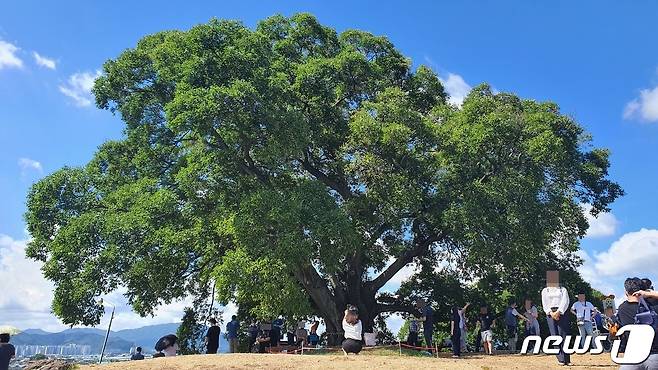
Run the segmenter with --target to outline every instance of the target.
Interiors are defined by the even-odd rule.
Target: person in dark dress
[[[205,342],[207,350],[206,354],[216,354],[219,348],[219,338],[221,330],[217,324],[217,320],[215,318],[211,318],[209,321],[211,325],[208,329],[205,338]]]
[[[10,334],[2,333],[0,336],[0,370],[9,370],[9,364],[12,358],[14,358],[16,353],[15,348],[12,344],[9,343],[10,339]]]
[[[461,321],[460,308],[456,305],[452,307],[451,330],[451,338],[453,353],[452,357],[457,358],[461,356],[461,336],[460,323]]]

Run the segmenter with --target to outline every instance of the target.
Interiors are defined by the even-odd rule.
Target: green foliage
[[[44,354],[38,353],[34,355],[33,354],[30,358],[30,361],[37,361],[49,359],[47,358],[49,357]]]
[[[487,279],[494,270],[501,282],[520,280],[551,264],[554,249],[567,256],[575,251],[588,226],[579,204],[589,203],[596,215],[624,192],[608,178],[608,151],[592,147],[584,130],[554,104],[525,100],[508,93],[494,94],[486,84],[473,89],[461,108],[450,105],[439,79],[427,66],[412,70],[411,63],[384,37],[353,29],[338,33],[307,14],[267,17],[252,30],[235,21],[214,20],[185,31],[165,31],[147,36],[113,60],[107,61],[94,87],[97,106],[118,113],[125,123],[124,138],[103,144],[86,167],[61,169],[34,185],[28,197],[26,219],[32,238],[26,255],[44,262],[44,275],[56,284],[53,311],[68,324],[97,324],[103,311],[94,298],[123,286],[136,313],[151,314],[157,306],[185,296],[208,296],[215,280],[220,301],[246,305],[256,317],[319,315],[335,330],[339,330],[341,313],[347,303],[358,304],[368,329],[380,313],[413,310],[404,302],[384,302],[376,298],[380,288],[408,263],[417,262],[423,270],[413,281],[458,285],[455,280],[431,276],[440,266],[462,279]]]
[[[184,315],[176,334],[178,338],[178,341],[180,354],[185,355],[204,353],[204,340],[206,332],[206,326],[201,318],[199,313],[189,306],[184,309]]]

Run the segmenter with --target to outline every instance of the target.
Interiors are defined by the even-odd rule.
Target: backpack
[[[658,313],[655,312],[653,308],[649,306],[643,297],[640,297],[636,315],[635,316],[635,324],[641,324],[653,326],[654,330],[658,331]]]

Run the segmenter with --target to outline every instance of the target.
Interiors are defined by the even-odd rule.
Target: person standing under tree
[[[453,358],[459,358],[461,355],[461,336],[460,323],[461,319],[460,310],[458,306],[452,306],[452,315],[450,328],[451,332],[451,338],[453,353]]]
[[[470,305],[470,303],[466,303],[464,307],[459,310],[460,320],[460,326],[461,336],[460,338],[461,352],[467,352],[467,346],[466,342],[467,338],[467,329],[466,318],[465,313],[468,308]]]
[[[508,340],[508,346],[510,353],[515,353],[517,349],[518,329],[518,323],[517,318],[527,322],[528,320],[527,318],[519,313],[516,308],[518,304],[512,299],[511,299],[507,308],[505,311],[505,315],[504,317],[507,331],[506,329]]]
[[[216,354],[219,348],[219,338],[221,330],[217,324],[217,320],[214,318],[210,318],[208,322],[212,325],[208,329],[205,338],[205,343],[207,351],[206,354]]]
[[[414,317],[412,317],[409,322],[409,331],[407,339],[407,344],[411,346],[417,347],[419,343],[418,342],[419,324],[418,320]]]
[[[479,329],[478,331],[480,335],[485,354],[493,355],[493,333],[492,329],[495,325],[496,322],[495,317],[488,312],[488,308],[486,305],[482,305],[480,309],[480,314],[478,320],[477,326]]]
[[[416,301],[417,308],[421,311],[422,315],[419,321],[423,321],[423,329],[425,342],[425,346],[429,348],[428,350],[431,354],[432,341],[433,331],[433,318],[434,312],[430,304],[428,304],[424,299],[420,299]]]
[[[538,319],[538,312],[537,307],[533,304],[532,299],[526,298],[524,302],[524,316],[529,320],[526,323],[526,329],[525,336],[534,335],[541,335],[540,331],[540,327]]]
[[[567,316],[569,308],[569,297],[567,289],[561,286],[559,280],[559,271],[547,271],[546,276],[547,286],[541,291],[543,309],[547,316],[547,322],[551,335],[558,335],[563,338],[563,343],[566,339],[565,338],[570,332],[570,324]],[[559,351],[557,355],[559,365],[570,365],[570,355],[564,352],[562,346],[559,346]]]
[[[227,338],[229,342],[229,353],[238,353],[238,334],[240,326],[240,322],[238,320],[236,315],[232,315],[232,320],[228,323],[226,328],[227,332]]]
[[[585,345],[586,337],[593,336],[593,331],[592,314],[596,312],[596,309],[593,304],[586,300],[585,292],[579,292],[577,296],[578,300],[571,305],[571,312],[577,317],[577,325],[581,339],[580,340],[580,346],[582,349]],[[591,346],[595,343],[592,339],[589,346]]]

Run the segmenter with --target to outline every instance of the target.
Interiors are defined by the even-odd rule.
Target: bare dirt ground
[[[439,358],[365,354],[346,358],[340,355],[229,354],[209,355],[183,356],[171,358],[150,359],[142,361],[82,366],[79,370],[112,370],[116,369],[135,370],[207,370],[211,369],[252,370],[261,369],[265,370],[282,369],[382,369],[392,370],[405,369],[448,369],[452,370],[469,369],[562,369],[566,367],[558,366],[555,356],[539,355],[503,355],[487,356],[480,354],[467,355],[460,359],[452,359],[446,354]],[[609,354],[598,355],[573,355],[572,361],[574,369],[614,369],[618,368],[610,359]]]

